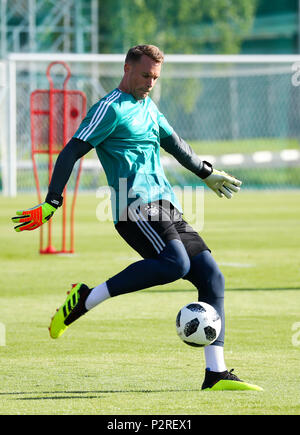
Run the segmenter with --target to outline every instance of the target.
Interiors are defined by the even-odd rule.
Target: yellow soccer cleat
[[[206,369],[205,379],[202,386],[202,390],[209,391],[232,391],[236,390],[241,391],[263,391],[263,389],[256,385],[247,383],[238,378],[235,374],[232,373],[233,369],[229,371],[219,372],[213,372]]]
[[[50,337],[54,339],[58,338],[64,333],[71,323],[72,323],[88,311],[85,306],[85,302],[92,289],[88,288],[85,284],[81,283],[73,285],[71,291],[67,293],[68,295],[63,305],[58,309],[57,309],[56,313],[52,318],[51,323],[49,328]]]

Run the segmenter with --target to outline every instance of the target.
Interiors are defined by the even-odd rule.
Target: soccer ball
[[[221,318],[215,309],[209,304],[202,302],[193,302],[184,306],[178,313],[176,320],[176,329],[179,336],[186,344],[197,347],[200,347],[208,345],[214,342],[219,335],[221,328]]]

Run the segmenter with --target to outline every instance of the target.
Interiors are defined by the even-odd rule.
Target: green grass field
[[[94,195],[82,195],[78,198],[76,226],[76,254],[72,256],[43,256],[38,254],[38,231],[18,234],[13,231],[10,219],[17,209],[31,207],[36,203],[36,196],[20,196],[14,199],[0,197],[1,273],[1,304],[0,317],[2,336],[0,350],[0,414],[80,414],[123,415],[184,414],[188,415],[209,414],[300,414],[300,218],[300,192],[242,192],[230,201],[221,200],[211,193],[205,193],[205,223],[202,235],[208,243],[226,278],[226,340],[225,353],[228,369],[233,368],[242,379],[263,386],[264,392],[204,392],[200,390],[205,369],[203,350],[189,347],[180,341],[175,332],[175,317],[181,306],[197,299],[196,291],[185,280],[108,300],[78,321],[58,341],[49,339],[48,326],[55,309],[63,302],[71,283],[82,281],[91,286],[98,284],[139,258],[117,235],[111,223],[101,223],[96,220],[95,212],[99,199]],[[59,222],[60,210],[54,219]]]
[[[202,155],[211,155],[218,156],[224,154],[238,153],[247,154],[252,154],[253,152],[266,151],[278,152],[287,149],[299,149],[299,142],[297,139],[285,138],[280,139],[276,138],[253,138],[249,139],[244,139],[216,141],[188,141],[197,154]]]

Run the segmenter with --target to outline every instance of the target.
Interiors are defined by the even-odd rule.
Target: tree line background
[[[239,52],[243,38],[251,29],[259,0],[127,0],[99,1],[99,45],[102,53],[126,52],[128,47],[142,43],[149,43],[160,46],[166,53],[179,53],[188,54],[208,51],[223,54],[229,53],[234,54]]]

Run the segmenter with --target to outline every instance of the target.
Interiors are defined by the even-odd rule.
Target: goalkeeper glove
[[[45,202],[42,203],[30,209],[22,210],[16,212],[17,216],[13,217],[12,222],[20,224],[14,227],[16,232],[19,232],[27,230],[30,231],[35,229],[39,227],[46,222],[51,218],[58,207],[62,205],[63,198],[59,195],[52,193],[48,193]]]
[[[229,199],[232,198],[232,194],[239,191],[241,186],[242,182],[236,178],[226,173],[226,172],[213,169],[211,164],[207,162],[203,162],[206,166],[211,167],[211,174],[202,179],[210,189],[211,188],[220,198],[224,196]]]

